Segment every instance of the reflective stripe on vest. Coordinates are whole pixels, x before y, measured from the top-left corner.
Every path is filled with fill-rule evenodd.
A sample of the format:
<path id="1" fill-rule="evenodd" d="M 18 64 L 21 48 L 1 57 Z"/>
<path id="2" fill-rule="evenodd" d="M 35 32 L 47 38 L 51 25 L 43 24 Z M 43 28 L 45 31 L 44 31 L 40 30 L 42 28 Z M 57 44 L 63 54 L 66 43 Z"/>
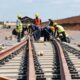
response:
<path id="1" fill-rule="evenodd" d="M 17 31 L 20 32 L 22 32 L 22 24 L 21 22 L 17 28 Z"/>
<path id="2" fill-rule="evenodd" d="M 64 28 L 60 25 L 57 25 L 58 31 L 59 32 L 64 32 Z"/>

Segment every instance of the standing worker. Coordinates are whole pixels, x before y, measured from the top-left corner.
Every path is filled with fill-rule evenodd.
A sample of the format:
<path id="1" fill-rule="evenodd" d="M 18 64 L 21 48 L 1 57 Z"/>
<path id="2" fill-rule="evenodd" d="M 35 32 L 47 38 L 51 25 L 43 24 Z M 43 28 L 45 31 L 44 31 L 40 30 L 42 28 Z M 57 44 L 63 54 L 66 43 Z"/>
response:
<path id="1" fill-rule="evenodd" d="M 36 36 L 37 34 L 36 38 L 38 39 L 35 40 L 39 40 L 40 36 L 41 38 L 41 33 L 42 29 L 41 31 L 42 26 L 42 22 L 40 18 L 39 19 L 39 14 L 37 12 L 35 15 L 34 24 L 38 29 L 35 34 Z"/>
<path id="2" fill-rule="evenodd" d="M 22 33 L 21 35 L 22 31 L 22 24 L 21 19 L 22 17 L 18 15 L 17 17 L 18 19 L 16 23 L 16 29 L 18 33 L 17 37 L 17 41 L 20 42 L 21 41 L 21 37 Z"/>
<path id="3" fill-rule="evenodd" d="M 39 19 L 39 14 L 37 12 L 35 15 L 34 23 L 37 27 L 41 28 L 42 26 L 42 22 L 40 18 Z"/>
<path id="4" fill-rule="evenodd" d="M 57 31 L 57 35 L 59 38 L 60 34 L 62 34 L 63 39 L 66 43 L 66 36 L 64 28 L 60 25 L 58 25 L 55 21 L 53 25 L 55 28 L 55 34 Z"/>

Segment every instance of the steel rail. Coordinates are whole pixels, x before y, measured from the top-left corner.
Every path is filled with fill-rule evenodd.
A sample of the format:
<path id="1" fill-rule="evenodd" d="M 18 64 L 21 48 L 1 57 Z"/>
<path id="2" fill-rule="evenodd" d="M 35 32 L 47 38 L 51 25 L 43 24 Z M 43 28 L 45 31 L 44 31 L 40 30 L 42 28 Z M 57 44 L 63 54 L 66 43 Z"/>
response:
<path id="1" fill-rule="evenodd" d="M 6 76 L 0 75 L 0 80 L 13 80 L 13 79 L 5 77 Z"/>
<path id="2" fill-rule="evenodd" d="M 53 45 L 54 44 L 58 54 L 60 63 L 60 70 L 61 80 L 71 80 L 71 77 L 68 67 L 64 54 L 62 48 L 60 44 L 57 40 L 54 39 L 53 41 Z"/>
<path id="3" fill-rule="evenodd" d="M 0 60 L 4 59 L 5 58 L 11 54 L 12 53 L 16 51 L 22 47 L 27 44 L 27 40 L 24 40 L 19 43 L 7 49 L 0 51 Z"/>
<path id="4" fill-rule="evenodd" d="M 30 37 L 29 35 L 28 45 L 29 43 L 29 73 L 28 77 L 29 75 L 28 80 L 36 80 L 35 68 L 33 58 L 32 49 Z"/>

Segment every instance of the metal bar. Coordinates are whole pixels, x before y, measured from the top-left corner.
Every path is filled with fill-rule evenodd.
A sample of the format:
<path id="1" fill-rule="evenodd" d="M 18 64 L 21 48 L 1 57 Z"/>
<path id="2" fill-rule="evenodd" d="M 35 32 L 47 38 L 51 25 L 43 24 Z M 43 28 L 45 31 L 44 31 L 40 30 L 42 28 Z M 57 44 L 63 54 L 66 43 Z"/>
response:
<path id="1" fill-rule="evenodd" d="M 32 48 L 30 39 L 30 35 L 29 37 L 29 80 L 36 80 L 35 68 L 33 59 Z"/>
<path id="2" fill-rule="evenodd" d="M 62 48 L 60 44 L 57 40 L 54 40 L 55 45 L 58 52 L 60 64 L 60 68 L 61 80 L 71 80 L 71 77 L 68 67 L 64 54 Z"/>
<path id="3" fill-rule="evenodd" d="M 27 41 L 28 40 L 23 40 L 25 41 L 22 41 L 19 43 L 7 49 L 0 51 L 0 60 L 4 59 L 6 57 L 12 53 L 16 51 L 22 47 L 22 46 L 26 45 Z"/>
<path id="4" fill-rule="evenodd" d="M 0 80 L 12 80 L 10 78 L 6 77 L 5 77 L 2 75 L 0 75 Z"/>

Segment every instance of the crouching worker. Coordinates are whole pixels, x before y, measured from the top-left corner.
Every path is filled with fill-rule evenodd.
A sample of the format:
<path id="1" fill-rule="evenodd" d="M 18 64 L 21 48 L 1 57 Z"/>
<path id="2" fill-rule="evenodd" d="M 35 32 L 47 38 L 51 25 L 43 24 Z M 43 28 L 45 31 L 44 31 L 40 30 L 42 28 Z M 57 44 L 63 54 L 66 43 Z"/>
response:
<path id="1" fill-rule="evenodd" d="M 55 36 L 55 30 L 54 25 L 53 27 L 54 21 L 51 19 L 49 19 L 49 23 L 50 31 L 51 36 L 49 37 L 54 38 Z"/>
<path id="2" fill-rule="evenodd" d="M 44 37 L 44 41 L 48 41 L 56 36 L 54 34 L 55 32 L 55 28 L 53 26 L 49 26 L 44 28 L 43 29 Z"/>
<path id="3" fill-rule="evenodd" d="M 22 34 L 22 27 L 21 16 L 17 16 L 18 20 L 17 19 L 16 25 L 17 37 L 17 41 L 20 42 L 21 40 L 22 35 L 21 37 Z"/>
<path id="4" fill-rule="evenodd" d="M 60 25 L 58 25 L 55 21 L 53 25 L 55 29 L 55 36 L 57 32 L 57 36 L 55 37 L 58 37 L 62 40 L 66 42 L 67 42 L 66 37 L 65 31 L 63 27 Z M 62 38 L 59 36 L 62 35 Z"/>

